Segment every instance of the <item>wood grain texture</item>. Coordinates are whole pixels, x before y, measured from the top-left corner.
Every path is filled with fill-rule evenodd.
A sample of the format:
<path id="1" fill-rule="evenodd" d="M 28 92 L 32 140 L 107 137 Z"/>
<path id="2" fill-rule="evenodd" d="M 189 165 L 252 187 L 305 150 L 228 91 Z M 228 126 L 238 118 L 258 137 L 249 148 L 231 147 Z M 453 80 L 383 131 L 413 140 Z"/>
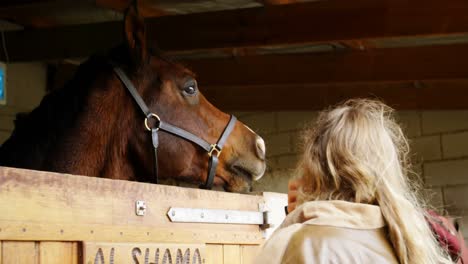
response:
<path id="1" fill-rule="evenodd" d="M 204 95 L 215 105 L 221 106 L 226 111 L 313 111 L 320 110 L 352 98 L 370 98 L 379 99 L 398 110 L 459 110 L 468 109 L 468 95 L 466 91 L 468 86 L 468 79 L 460 79 L 456 80 L 423 81 L 387 82 L 379 82 L 327 84 L 285 84 L 281 85 L 277 84 L 256 86 L 249 85 L 243 86 L 232 86 L 207 88 L 203 90 Z"/>
<path id="2" fill-rule="evenodd" d="M 2 264 L 39 264 L 39 256 L 38 247 L 37 243 L 33 242 L 4 241 L 2 243 Z"/>
<path id="3" fill-rule="evenodd" d="M 464 69 L 468 68 L 468 44 L 463 44 L 434 46 L 378 49 L 367 51 L 349 51 L 295 54 L 265 55 L 246 56 L 231 58 L 219 58 L 186 60 L 186 64 L 196 73 L 201 87 L 239 86 L 301 84 L 322 84 L 372 82 L 394 82 L 424 80 L 440 80 L 468 78 L 468 72 Z"/>
<path id="4" fill-rule="evenodd" d="M 144 17 L 156 17 L 166 15 L 170 14 L 162 9 L 157 8 L 153 1 L 145 0 L 139 0 L 138 3 L 138 10 L 140 15 Z M 96 6 L 112 9 L 120 12 L 124 12 L 128 8 L 132 2 L 131 0 L 96 0 Z"/>
<path id="5" fill-rule="evenodd" d="M 262 196 L 236 194 L 159 185 L 67 175 L 1 167 L 0 172 L 0 207 L 3 213 L 0 217 L 0 240 L 81 241 L 160 242 L 196 243 L 201 242 L 247 244 L 258 244 L 262 242 L 261 233 L 257 225 L 209 224 L 191 224 L 171 223 L 166 215 L 169 207 L 187 207 L 257 211 Z M 138 199 L 146 201 L 147 213 L 143 217 L 135 215 L 135 203 Z M 15 203 L 18 207 L 11 207 Z"/>
<path id="6" fill-rule="evenodd" d="M 206 264 L 216 264 L 223 263 L 224 259 L 223 254 L 223 245 L 219 244 L 207 244 L 206 247 Z"/>
<path id="7" fill-rule="evenodd" d="M 223 248 L 223 264 L 241 264 L 241 255 L 240 246 L 238 245 L 224 245 Z"/>
<path id="8" fill-rule="evenodd" d="M 77 264 L 79 259 L 78 250 L 78 242 L 40 242 L 39 245 L 40 251 L 39 249 L 40 255 L 40 264 Z"/>
<path id="9" fill-rule="evenodd" d="M 256 245 L 242 245 L 240 246 L 241 252 L 241 263 L 244 264 L 253 264 L 256 256 L 260 248 L 260 246 Z"/>

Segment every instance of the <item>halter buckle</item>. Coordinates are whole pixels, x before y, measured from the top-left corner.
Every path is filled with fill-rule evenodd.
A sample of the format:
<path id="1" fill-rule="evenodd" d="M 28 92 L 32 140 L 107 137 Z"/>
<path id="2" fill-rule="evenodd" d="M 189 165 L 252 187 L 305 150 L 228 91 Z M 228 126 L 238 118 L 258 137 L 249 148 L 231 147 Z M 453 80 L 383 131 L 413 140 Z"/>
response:
<path id="1" fill-rule="evenodd" d="M 209 153 L 208 151 L 208 156 L 211 157 L 213 156 L 213 152 L 216 152 L 216 157 L 219 157 L 221 153 L 221 149 L 217 144 L 213 144 L 209 147 L 211 147 Z"/>
<path id="2" fill-rule="evenodd" d="M 145 118 L 144 122 L 145 126 L 148 131 L 150 131 L 153 129 L 149 127 L 148 121 L 150 118 L 154 118 L 156 121 L 157 126 L 154 127 L 154 129 L 159 130 L 159 125 L 160 127 L 161 120 L 159 116 L 153 113 L 151 113 Z"/>

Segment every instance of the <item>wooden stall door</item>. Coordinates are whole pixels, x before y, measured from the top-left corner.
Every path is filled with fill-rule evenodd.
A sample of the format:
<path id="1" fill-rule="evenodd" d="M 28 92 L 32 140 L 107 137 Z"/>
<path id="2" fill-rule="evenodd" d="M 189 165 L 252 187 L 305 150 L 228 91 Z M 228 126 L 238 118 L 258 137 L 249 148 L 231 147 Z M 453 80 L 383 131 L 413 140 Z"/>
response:
<path id="1" fill-rule="evenodd" d="M 206 245 L 206 260 L 205 264 L 252 264 L 259 248 L 259 245 L 233 245 L 211 244 Z"/>
<path id="2" fill-rule="evenodd" d="M 171 264 L 182 263 L 177 256 L 190 252 L 198 252 L 203 264 L 252 264 L 259 246 L 268 232 L 262 231 L 257 224 L 186 222 L 173 222 L 168 215 L 172 208 L 245 211 L 259 213 L 259 209 L 269 211 L 269 220 L 284 218 L 284 206 L 287 202 L 286 194 L 247 195 L 123 181 L 0 167 L 0 210 L 0 264 L 44 264 L 113 263 L 117 264 L 117 257 L 126 260 L 120 263 L 135 263 L 134 252 L 140 263 L 151 262 L 146 260 L 147 254 L 153 260 L 158 258 L 156 253 L 174 249 L 171 253 L 174 257 Z M 137 203 L 144 200 L 147 212 L 143 215 L 136 214 Z M 273 220 L 271 226 L 279 226 Z M 198 251 L 192 249 L 194 245 L 198 247 Z M 277 210 L 268 204 L 278 206 Z M 100 247 L 104 253 L 98 254 Z M 107 256 L 103 262 L 101 255 Z M 192 256 L 190 263 L 195 263 Z M 134 248 L 140 246 L 140 250 Z"/>
<path id="3" fill-rule="evenodd" d="M 78 242 L 58 242 L 10 241 L 2 241 L 1 243 L 0 260 L 0 264 L 45 264 L 78 264 L 80 260 Z"/>

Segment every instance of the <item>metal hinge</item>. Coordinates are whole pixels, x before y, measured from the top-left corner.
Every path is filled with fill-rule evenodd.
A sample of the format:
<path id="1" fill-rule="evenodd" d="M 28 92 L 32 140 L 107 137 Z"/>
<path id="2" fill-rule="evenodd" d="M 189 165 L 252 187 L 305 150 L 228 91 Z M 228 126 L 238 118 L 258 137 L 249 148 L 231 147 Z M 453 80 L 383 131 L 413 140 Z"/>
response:
<path id="1" fill-rule="evenodd" d="M 192 208 L 171 207 L 167 214 L 171 222 L 180 223 L 207 223 L 230 224 L 234 224 L 259 225 L 263 229 L 269 228 L 270 225 L 268 221 L 268 212 L 262 210 L 263 206 L 260 205 L 259 211 L 224 210 L 220 209 Z"/>

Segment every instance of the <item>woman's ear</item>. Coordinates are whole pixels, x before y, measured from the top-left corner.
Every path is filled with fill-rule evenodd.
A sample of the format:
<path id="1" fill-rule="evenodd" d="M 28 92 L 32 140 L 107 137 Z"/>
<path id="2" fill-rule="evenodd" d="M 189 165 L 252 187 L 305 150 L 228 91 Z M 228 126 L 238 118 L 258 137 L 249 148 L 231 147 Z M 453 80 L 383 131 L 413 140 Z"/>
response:
<path id="1" fill-rule="evenodd" d="M 127 9 L 125 13 L 124 22 L 124 26 L 126 41 L 130 54 L 136 62 L 141 62 L 146 60 L 148 56 L 147 42 L 146 37 L 146 29 L 143 18 L 138 14 L 137 0 L 134 0 Z"/>

